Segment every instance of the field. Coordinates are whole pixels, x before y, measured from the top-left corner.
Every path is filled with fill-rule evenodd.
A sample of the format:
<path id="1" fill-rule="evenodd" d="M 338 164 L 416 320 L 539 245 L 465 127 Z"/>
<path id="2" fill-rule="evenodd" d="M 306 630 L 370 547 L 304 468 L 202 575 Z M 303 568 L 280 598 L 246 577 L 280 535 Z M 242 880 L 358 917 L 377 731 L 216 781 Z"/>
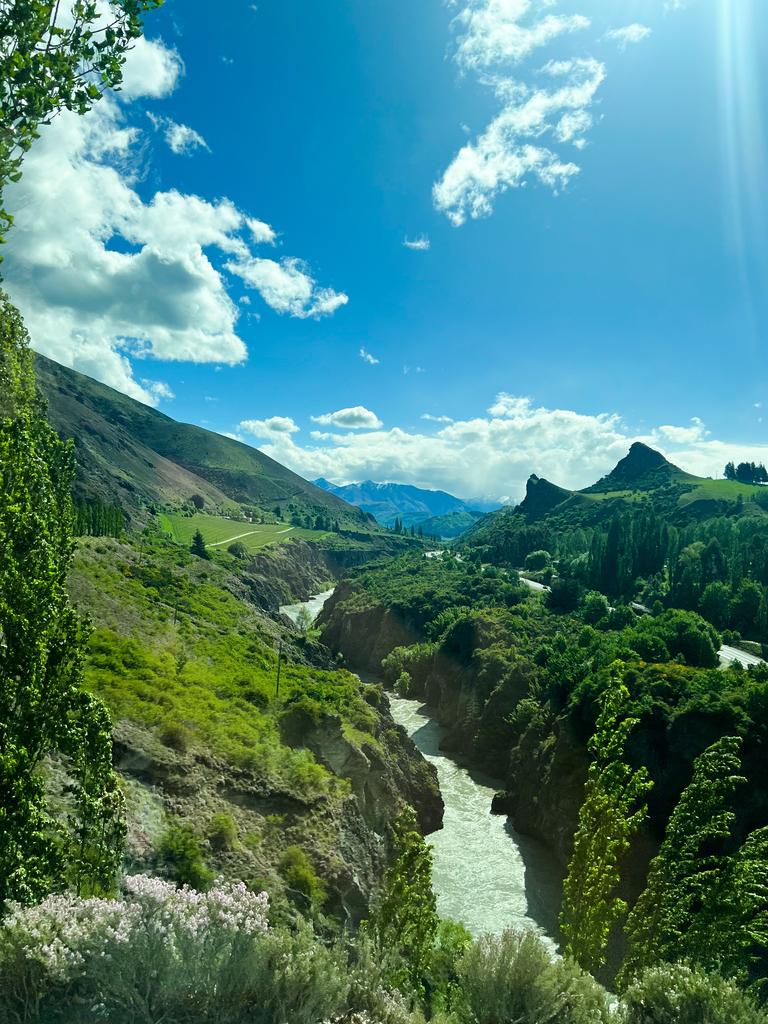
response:
<path id="1" fill-rule="evenodd" d="M 327 535 L 323 532 L 292 526 L 286 523 L 268 524 L 253 524 L 220 516 L 215 516 L 199 513 L 192 516 L 185 516 L 177 514 L 164 514 L 159 517 L 161 528 L 180 544 L 189 545 L 196 531 L 200 530 L 208 548 L 226 550 L 227 546 L 236 540 L 244 545 L 248 551 L 253 552 L 272 544 L 294 539 L 315 540 Z"/>

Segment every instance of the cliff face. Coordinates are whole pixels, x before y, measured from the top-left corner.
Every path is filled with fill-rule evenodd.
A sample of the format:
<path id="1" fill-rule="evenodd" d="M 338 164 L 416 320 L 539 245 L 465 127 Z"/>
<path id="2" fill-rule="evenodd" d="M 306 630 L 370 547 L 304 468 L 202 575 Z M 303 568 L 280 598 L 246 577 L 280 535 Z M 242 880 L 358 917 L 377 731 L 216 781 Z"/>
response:
<path id="1" fill-rule="evenodd" d="M 417 643 L 421 638 L 414 625 L 379 606 L 357 610 L 344 607 L 354 592 L 354 587 L 346 582 L 341 582 L 325 605 L 317 621 L 322 630 L 323 641 L 333 652 L 342 654 L 347 665 L 356 671 L 380 675 L 382 659 L 396 647 Z"/>
<path id="2" fill-rule="evenodd" d="M 329 581 L 336 580 L 348 570 L 380 557 L 387 552 L 391 542 L 391 538 L 383 538 L 380 543 L 371 541 L 358 546 L 336 547 L 296 540 L 274 546 L 253 556 L 240 576 L 249 588 L 249 599 L 265 611 L 276 612 L 280 605 L 303 601 L 327 587 Z"/>

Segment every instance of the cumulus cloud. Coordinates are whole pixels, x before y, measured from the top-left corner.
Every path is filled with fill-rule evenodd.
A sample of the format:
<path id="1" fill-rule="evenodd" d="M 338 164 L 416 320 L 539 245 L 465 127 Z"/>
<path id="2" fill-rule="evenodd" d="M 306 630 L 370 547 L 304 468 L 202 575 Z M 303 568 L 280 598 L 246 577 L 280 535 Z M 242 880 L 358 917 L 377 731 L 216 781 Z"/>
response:
<path id="1" fill-rule="evenodd" d="M 607 473 L 626 453 L 635 440 L 656 446 L 685 470 L 705 476 L 721 476 L 727 460 L 765 462 L 768 458 L 768 445 L 745 447 L 711 439 L 700 420 L 692 420 L 690 427 L 656 429 L 645 435 L 628 430 L 618 415 L 611 413 L 585 414 L 538 405 L 529 398 L 500 393 L 485 416 L 448 423 L 432 434 L 395 429 L 372 429 L 365 433 L 313 431 L 310 445 L 299 446 L 291 436 L 282 436 L 263 448 L 266 453 L 308 478 L 393 480 L 443 490 L 465 497 L 480 495 L 495 499 L 524 497 L 526 479 L 532 472 L 572 489 L 586 487 Z"/>
<path id="2" fill-rule="evenodd" d="M 25 159 L 22 181 L 7 188 L 4 199 L 16 218 L 4 265 L 4 286 L 25 316 L 35 348 L 56 360 L 84 372 L 147 404 L 156 405 L 163 394 L 134 376 L 133 361 L 140 358 L 234 365 L 244 361 L 248 352 L 236 329 L 240 310 L 229 295 L 229 281 L 218 265 L 222 255 L 232 271 L 247 275 L 255 258 L 249 244 L 274 241 L 274 231 L 262 222 L 251 219 L 226 198 L 210 201 L 169 188 L 144 201 L 135 186 L 144 173 L 142 131 L 129 123 L 130 100 L 140 96 L 159 97 L 171 91 L 182 69 L 179 56 L 159 43 L 139 40 L 126 65 L 126 87 L 119 100 L 106 96 L 84 118 L 66 112 L 45 128 Z M 262 298 L 277 311 L 310 316 L 332 311 L 347 299 L 315 283 L 305 265 L 289 258 L 273 266 L 293 286 L 293 298 L 287 302 L 277 285 L 260 289 Z"/>
<path id="3" fill-rule="evenodd" d="M 359 356 L 362 360 L 370 365 L 378 365 L 380 362 L 380 360 L 369 352 L 362 346 L 359 351 Z"/>
<path id="4" fill-rule="evenodd" d="M 410 240 L 406 235 L 403 241 L 403 246 L 413 251 L 428 251 L 431 246 L 431 242 L 427 236 L 422 235 Z"/>
<path id="5" fill-rule="evenodd" d="M 528 16 L 535 15 L 539 6 L 530 0 L 473 0 L 457 16 L 454 23 L 460 34 L 455 58 L 461 67 L 477 71 L 508 63 L 516 63 L 528 56 L 536 49 L 551 42 L 561 35 L 589 28 L 590 20 L 582 15 L 549 14 L 528 24 L 521 24 Z M 546 0 L 544 6 L 551 6 Z"/>
<path id="6" fill-rule="evenodd" d="M 210 148 L 204 138 L 197 131 L 186 125 L 178 123 L 169 118 L 149 113 L 149 117 L 153 125 L 157 130 L 162 131 L 166 142 L 170 149 L 177 155 L 190 155 L 200 148 L 210 152 Z"/>
<path id="7" fill-rule="evenodd" d="M 258 438 L 273 438 L 280 435 L 287 436 L 299 432 L 300 428 L 291 417 L 274 416 L 267 419 L 252 419 L 241 421 L 238 426 L 238 430 L 252 435 Z"/>
<path id="8" fill-rule="evenodd" d="M 130 101 L 141 97 L 158 99 L 168 96 L 175 88 L 184 69 L 182 60 L 178 53 L 160 40 L 150 40 L 140 36 L 134 43 L 124 67 L 123 79 L 120 95 Z"/>
<path id="9" fill-rule="evenodd" d="M 709 433 L 701 419 L 694 416 L 691 420 L 691 425 L 687 427 L 681 426 L 663 425 L 657 428 L 656 435 L 661 439 L 669 441 L 675 444 L 688 444 L 698 442 L 704 439 Z"/>
<path id="10" fill-rule="evenodd" d="M 310 274 L 305 263 L 295 258 L 286 258 L 279 262 L 253 256 L 228 262 L 225 267 L 229 272 L 241 278 L 247 286 L 257 290 L 265 302 L 278 313 L 285 313 L 301 319 L 316 318 L 331 314 L 349 301 L 346 294 L 336 292 L 329 288 L 320 287 Z"/>
<path id="11" fill-rule="evenodd" d="M 474 141 L 463 146 L 433 189 L 434 204 L 457 227 L 468 219 L 488 216 L 498 195 L 512 188 L 520 187 L 533 178 L 556 191 L 565 187 L 581 168 L 573 161 L 562 157 L 545 143 L 548 136 L 557 143 L 570 143 L 579 148 L 593 122 L 590 108 L 605 77 L 605 66 L 593 57 L 551 62 L 541 69 L 540 78 L 547 84 L 531 86 L 508 79 L 496 81 L 496 90 L 503 103 L 502 111 Z"/>
<path id="12" fill-rule="evenodd" d="M 362 406 L 346 408 L 333 412 L 311 417 L 312 421 L 321 425 L 358 430 L 377 430 L 384 425 L 375 413 Z"/>
<path id="13" fill-rule="evenodd" d="M 427 413 L 423 413 L 420 418 L 425 421 L 445 424 L 454 422 L 453 418 L 443 415 L 434 415 Z"/>
<path id="14" fill-rule="evenodd" d="M 141 382 L 142 387 L 146 389 L 155 399 L 160 400 L 160 399 L 171 400 L 175 398 L 175 395 L 171 388 L 165 383 L 160 381 L 155 381 L 144 379 Z"/>
<path id="15" fill-rule="evenodd" d="M 246 223 L 250 233 L 252 242 L 257 245 L 266 244 L 274 245 L 277 238 L 276 232 L 269 224 L 254 218 L 247 218 Z"/>
<path id="16" fill-rule="evenodd" d="M 639 23 L 633 23 L 628 25 L 610 30 L 605 33 L 605 38 L 617 42 L 620 50 L 625 50 L 628 45 L 637 43 L 642 41 L 649 37 L 652 33 L 651 28 Z"/>

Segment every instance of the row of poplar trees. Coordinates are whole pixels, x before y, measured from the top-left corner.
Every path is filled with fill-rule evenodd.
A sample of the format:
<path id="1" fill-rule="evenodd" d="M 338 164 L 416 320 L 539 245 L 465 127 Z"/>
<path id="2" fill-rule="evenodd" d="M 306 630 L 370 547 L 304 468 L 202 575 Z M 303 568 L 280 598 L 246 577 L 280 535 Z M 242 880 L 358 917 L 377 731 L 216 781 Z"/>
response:
<path id="1" fill-rule="evenodd" d="M 33 902 L 51 892 L 69 888 L 83 895 L 112 889 L 124 839 L 122 798 L 112 766 L 111 724 L 105 706 L 82 688 L 82 671 L 89 626 L 69 604 L 66 581 L 73 556 L 74 510 L 71 493 L 74 477 L 74 450 L 49 427 L 35 381 L 32 356 L 21 314 L 0 291 L 0 914 L 10 901 Z M 63 109 L 84 115 L 104 91 L 120 85 L 126 52 L 143 31 L 143 15 L 162 0 L 110 0 L 106 14 L 96 3 L 6 0 L 0 4 L 0 240 L 4 242 L 14 219 L 5 207 L 5 186 L 21 177 L 24 156 L 47 123 Z M 68 778 L 64 791 L 65 813 L 51 813 L 46 797 L 43 763 L 56 764 Z"/>

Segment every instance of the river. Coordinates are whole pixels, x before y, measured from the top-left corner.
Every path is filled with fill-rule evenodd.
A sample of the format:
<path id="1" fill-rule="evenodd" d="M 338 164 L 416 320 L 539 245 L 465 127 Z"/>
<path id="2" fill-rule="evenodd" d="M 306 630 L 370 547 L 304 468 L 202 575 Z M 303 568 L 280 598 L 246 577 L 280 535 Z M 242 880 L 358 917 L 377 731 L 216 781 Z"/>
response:
<path id="1" fill-rule="evenodd" d="M 510 926 L 533 928 L 548 938 L 554 933 L 560 896 L 559 873 L 554 860 L 539 843 L 516 833 L 505 816 L 491 815 L 490 810 L 492 796 L 501 786 L 500 782 L 468 769 L 439 749 L 444 730 L 421 702 L 388 694 L 393 717 L 406 731 L 427 760 L 435 766 L 445 807 L 444 828 L 428 837 L 433 849 L 433 883 L 441 916 L 460 921 L 475 935 L 500 932 Z M 333 591 L 326 591 L 301 604 L 283 606 L 280 610 L 294 619 L 302 606 L 308 607 L 314 619 Z"/>

